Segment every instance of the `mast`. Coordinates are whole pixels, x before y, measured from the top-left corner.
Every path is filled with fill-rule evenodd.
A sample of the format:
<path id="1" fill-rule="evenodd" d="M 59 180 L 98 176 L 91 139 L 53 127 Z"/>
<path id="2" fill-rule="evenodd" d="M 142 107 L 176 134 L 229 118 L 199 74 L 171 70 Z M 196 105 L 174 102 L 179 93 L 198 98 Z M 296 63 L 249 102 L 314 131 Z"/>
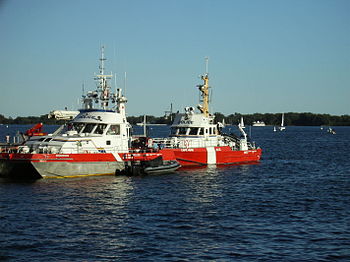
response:
<path id="1" fill-rule="evenodd" d="M 173 106 L 173 105 L 171 102 L 170 109 L 170 121 L 172 122 Z"/>
<path id="2" fill-rule="evenodd" d="M 100 102 L 100 105 L 103 110 L 108 110 L 110 106 L 110 110 L 116 111 L 122 114 L 126 122 L 125 111 L 125 105 L 127 101 L 126 97 L 122 95 L 121 89 L 117 87 L 116 80 L 115 83 L 115 89 L 116 87 L 115 94 L 108 82 L 113 76 L 113 74 L 105 74 L 105 63 L 106 59 L 104 55 L 104 45 L 101 48 L 101 56 L 99 59 L 99 74 L 95 75 L 94 80 L 98 81 L 97 82 L 97 89 L 94 91 L 90 91 L 85 95 L 83 95 L 83 99 L 84 109 L 93 109 L 93 102 L 98 103 Z M 113 104 L 117 103 L 115 109 L 112 108 L 109 103 Z"/>
<path id="3" fill-rule="evenodd" d="M 99 81 L 98 87 L 98 91 L 100 91 L 101 108 L 102 107 L 105 111 L 108 107 L 108 103 L 111 98 L 113 98 L 109 95 L 111 95 L 110 91 L 111 87 L 109 86 L 107 80 L 111 79 L 113 76 L 112 74 L 108 75 L 107 76 L 104 72 L 105 68 L 104 67 L 104 61 L 106 61 L 106 59 L 104 56 L 104 46 L 102 46 L 101 49 L 101 55 L 99 69 L 99 74 L 95 76 L 95 80 Z"/>
<path id="4" fill-rule="evenodd" d="M 144 115 L 143 126 L 143 128 L 144 136 L 147 137 L 147 128 L 146 115 Z"/>
<path id="5" fill-rule="evenodd" d="M 209 115 L 209 85 L 208 66 L 208 57 L 205 58 L 206 64 L 206 73 L 200 77 L 205 82 L 201 85 L 197 85 L 198 89 L 200 90 L 202 99 L 202 104 L 200 104 L 199 103 L 198 108 L 207 118 Z"/>

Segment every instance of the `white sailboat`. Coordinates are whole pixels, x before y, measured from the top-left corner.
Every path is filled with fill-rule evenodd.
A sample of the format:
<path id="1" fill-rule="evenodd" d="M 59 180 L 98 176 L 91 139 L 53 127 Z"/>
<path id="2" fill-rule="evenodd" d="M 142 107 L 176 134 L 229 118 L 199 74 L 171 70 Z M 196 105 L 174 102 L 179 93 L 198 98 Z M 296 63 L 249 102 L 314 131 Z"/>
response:
<path id="1" fill-rule="evenodd" d="M 280 131 L 282 131 L 286 129 L 286 127 L 284 125 L 284 113 L 282 113 L 281 126 L 279 128 Z"/>
<path id="2" fill-rule="evenodd" d="M 225 127 L 226 123 L 225 125 L 225 119 L 223 118 L 222 122 L 218 122 L 217 125 L 218 129 L 221 130 Z"/>
<path id="3" fill-rule="evenodd" d="M 240 127 L 244 129 L 245 127 L 243 117 L 241 117 L 240 123 Z"/>
<path id="4" fill-rule="evenodd" d="M 336 134 L 335 130 L 330 127 L 329 127 L 327 131 L 328 133 L 332 134 Z"/>

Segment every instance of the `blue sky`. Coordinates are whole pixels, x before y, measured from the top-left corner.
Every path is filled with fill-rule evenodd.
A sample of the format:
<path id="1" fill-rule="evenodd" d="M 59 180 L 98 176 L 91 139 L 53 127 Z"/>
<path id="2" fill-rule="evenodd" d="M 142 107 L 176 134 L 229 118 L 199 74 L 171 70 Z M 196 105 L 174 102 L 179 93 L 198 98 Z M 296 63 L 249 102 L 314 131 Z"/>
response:
<path id="1" fill-rule="evenodd" d="M 198 91 L 195 86 L 201 82 L 198 76 L 205 71 L 204 57 L 209 57 L 209 72 L 212 95 L 211 111 L 227 115 L 235 112 L 248 113 L 311 112 L 315 113 L 350 114 L 350 0 L 253 0 L 249 1 L 223 0 L 116 0 L 112 1 L 64 0 L 1 0 L 0 5 L 0 114 L 13 117 L 45 114 L 56 109 L 77 109 L 83 82 L 86 90 L 94 90 L 93 74 L 97 71 L 100 46 L 104 44 L 107 60 L 106 69 L 117 74 L 117 86 L 124 87 L 124 72 L 128 72 L 126 94 L 128 100 L 127 111 L 129 115 L 151 114 L 161 116 L 173 102 L 174 110 L 180 110 L 184 107 L 198 104 Z"/>

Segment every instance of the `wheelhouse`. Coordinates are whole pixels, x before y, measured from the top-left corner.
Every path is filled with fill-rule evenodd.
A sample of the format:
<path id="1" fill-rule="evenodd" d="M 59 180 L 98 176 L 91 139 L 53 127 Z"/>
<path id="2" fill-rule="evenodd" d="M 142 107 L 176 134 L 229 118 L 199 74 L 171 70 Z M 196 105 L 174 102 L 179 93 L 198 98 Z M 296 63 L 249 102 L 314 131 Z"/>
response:
<path id="1" fill-rule="evenodd" d="M 194 126 L 185 127 L 173 126 L 171 129 L 170 137 L 171 136 L 175 137 L 184 136 L 203 136 L 218 135 L 219 133 L 217 126 L 213 125 L 214 126 L 204 127 L 192 127 Z"/>
<path id="2" fill-rule="evenodd" d="M 71 122 L 67 124 L 62 126 L 55 134 L 56 135 L 67 136 L 92 136 L 97 135 L 95 136 L 104 135 L 120 135 L 122 134 L 121 129 L 121 125 L 119 124 L 109 124 L 105 123 L 101 124 L 93 123 L 73 122 Z M 127 125 L 127 134 L 126 134 L 129 138 L 130 134 L 130 129 Z"/>

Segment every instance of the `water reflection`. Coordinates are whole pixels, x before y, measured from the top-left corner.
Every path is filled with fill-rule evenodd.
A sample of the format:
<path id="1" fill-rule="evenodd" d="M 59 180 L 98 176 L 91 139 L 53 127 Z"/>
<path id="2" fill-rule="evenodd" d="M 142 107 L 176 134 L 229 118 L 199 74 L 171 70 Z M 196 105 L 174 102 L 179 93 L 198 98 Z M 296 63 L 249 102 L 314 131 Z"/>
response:
<path id="1" fill-rule="evenodd" d="M 218 165 L 220 166 L 211 165 L 206 167 L 196 168 L 192 168 L 180 169 L 179 174 L 184 177 L 184 182 L 183 186 L 186 187 L 189 193 L 186 197 L 186 200 L 197 203 L 205 203 L 210 204 L 223 197 L 225 193 L 224 189 L 227 188 L 227 183 L 230 183 L 238 187 L 239 187 L 240 183 L 244 183 L 246 177 L 252 174 L 254 169 L 256 165 L 248 164 L 246 165 Z"/>

